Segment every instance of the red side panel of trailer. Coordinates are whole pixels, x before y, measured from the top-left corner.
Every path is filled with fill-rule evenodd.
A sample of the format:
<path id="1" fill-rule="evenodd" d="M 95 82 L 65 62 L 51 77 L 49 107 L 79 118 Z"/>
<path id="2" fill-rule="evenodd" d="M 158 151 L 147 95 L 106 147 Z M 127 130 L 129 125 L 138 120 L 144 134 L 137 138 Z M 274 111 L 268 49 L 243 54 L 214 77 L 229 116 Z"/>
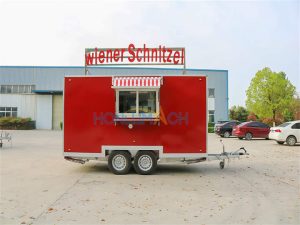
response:
<path id="1" fill-rule="evenodd" d="M 160 123 L 154 122 L 146 122 L 138 124 L 134 124 L 132 129 L 128 129 L 128 123 L 114 122 L 113 117 L 115 110 L 115 91 L 112 87 L 112 77 L 65 77 L 64 102 L 64 151 L 78 153 L 101 153 L 101 146 L 163 146 L 163 153 L 206 153 L 207 131 L 206 76 L 185 76 L 164 76 L 159 95 L 160 101 Z"/>

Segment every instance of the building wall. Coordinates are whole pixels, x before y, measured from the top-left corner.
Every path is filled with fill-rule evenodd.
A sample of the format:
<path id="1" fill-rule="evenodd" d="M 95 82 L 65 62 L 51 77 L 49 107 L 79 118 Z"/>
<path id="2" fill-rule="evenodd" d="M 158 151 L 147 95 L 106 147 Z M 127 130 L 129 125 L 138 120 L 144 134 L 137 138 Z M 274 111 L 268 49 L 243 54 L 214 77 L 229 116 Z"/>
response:
<path id="1" fill-rule="evenodd" d="M 62 113 L 62 105 L 56 97 L 50 96 L 58 92 L 63 93 L 63 78 L 68 75 L 83 76 L 84 74 L 84 67 L 57 67 L 9 66 L 0 66 L 0 85 L 35 85 L 35 93 L 45 93 L 48 95 L 38 95 L 35 97 L 36 101 L 36 107 L 32 107 L 31 112 L 24 113 L 24 114 L 36 119 L 37 128 L 44 129 L 58 128 L 59 113 Z M 184 74 L 191 75 L 198 75 L 200 74 L 208 76 L 208 88 L 215 88 L 215 94 L 214 98 L 208 98 L 208 110 L 214 111 L 214 121 L 223 120 L 228 120 L 228 70 L 187 69 Z M 180 75 L 184 72 L 180 69 L 150 68 L 115 67 L 90 67 L 88 70 L 88 76 L 98 76 L 107 75 L 112 76 L 145 75 Z M 4 94 L 0 94 L 0 98 L 7 99 L 4 101 L 10 102 L 9 95 L 2 97 Z M 15 99 L 19 97 L 13 97 L 12 102 L 20 101 L 23 102 L 26 100 Z M 25 108 L 21 111 L 27 111 L 28 107 L 21 103 Z M 0 100 L 0 107 L 4 104 Z M 51 111 L 46 111 L 46 109 Z"/>
<path id="2" fill-rule="evenodd" d="M 228 94 L 228 71 L 220 72 L 209 71 L 205 71 L 204 74 L 208 76 L 208 88 L 214 88 L 215 90 L 215 95 L 214 102 L 215 110 L 214 108 L 215 114 L 215 122 L 221 120 L 228 120 L 228 99 L 229 101 Z M 209 97 L 207 101 L 212 101 Z"/>
<path id="3" fill-rule="evenodd" d="M 208 96 L 207 103 L 208 110 L 215 110 L 215 98 L 209 97 Z"/>
<path id="4" fill-rule="evenodd" d="M 36 120 L 36 95 L 34 94 L 0 94 L 0 107 L 17 107 L 17 115 L 18 117 L 31 118 L 32 120 Z"/>

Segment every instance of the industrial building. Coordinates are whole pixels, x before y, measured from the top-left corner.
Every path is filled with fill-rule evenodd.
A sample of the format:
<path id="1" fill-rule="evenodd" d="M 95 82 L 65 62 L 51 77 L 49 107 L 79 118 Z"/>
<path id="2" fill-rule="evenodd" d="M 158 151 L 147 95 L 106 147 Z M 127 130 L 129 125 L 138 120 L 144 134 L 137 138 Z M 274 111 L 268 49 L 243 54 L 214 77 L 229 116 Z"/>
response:
<path id="1" fill-rule="evenodd" d="M 29 117 L 36 122 L 36 129 L 60 129 L 60 125 L 63 121 L 63 79 L 65 76 L 72 75 L 84 76 L 85 70 L 85 66 L 0 66 L 0 117 Z M 208 98 L 208 121 L 211 122 L 228 119 L 228 70 L 194 69 L 186 69 L 184 74 L 202 74 L 208 76 L 208 88 L 207 92 Z M 154 68 L 132 67 L 106 67 L 88 67 L 88 76 L 93 76 L 110 75 L 114 76 L 147 75 L 178 75 L 183 73 L 183 69 L 167 68 Z M 101 105 L 101 98 L 99 102 Z"/>

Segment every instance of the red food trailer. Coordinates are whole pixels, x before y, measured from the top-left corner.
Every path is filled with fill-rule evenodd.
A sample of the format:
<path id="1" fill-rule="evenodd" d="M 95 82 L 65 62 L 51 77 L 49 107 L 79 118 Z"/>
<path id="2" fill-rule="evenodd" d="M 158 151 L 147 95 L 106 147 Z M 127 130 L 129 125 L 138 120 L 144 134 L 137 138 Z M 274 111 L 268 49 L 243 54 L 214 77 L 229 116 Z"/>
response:
<path id="1" fill-rule="evenodd" d="M 174 161 L 189 163 L 200 162 L 208 160 L 220 160 L 220 167 L 224 168 L 225 159 L 235 158 L 248 153 L 242 148 L 230 153 L 224 151 L 219 154 L 208 154 L 207 149 L 207 78 L 203 75 L 178 75 L 150 76 L 133 75 L 129 76 L 69 76 L 64 79 L 64 158 L 71 161 L 82 163 L 92 160 L 107 160 L 109 169 L 116 174 L 127 174 L 132 166 L 138 174 L 150 174 L 154 172 L 157 166 L 157 162 Z"/>

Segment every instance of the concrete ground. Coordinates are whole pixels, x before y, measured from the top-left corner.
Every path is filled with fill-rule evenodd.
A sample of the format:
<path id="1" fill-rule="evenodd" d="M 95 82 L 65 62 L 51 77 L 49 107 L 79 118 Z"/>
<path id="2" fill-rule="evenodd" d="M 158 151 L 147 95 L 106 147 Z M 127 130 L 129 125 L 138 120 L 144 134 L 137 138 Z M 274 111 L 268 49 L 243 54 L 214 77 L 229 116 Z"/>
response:
<path id="1" fill-rule="evenodd" d="M 62 158 L 62 131 L 12 131 L 13 137 L 13 148 L 6 145 L 0 150 L 1 162 L 1 185 L 0 224 L 190 224 L 300 224 L 300 150 L 299 146 L 295 147 L 281 146 L 270 140 L 257 140 L 247 141 L 234 138 L 223 139 L 228 150 L 234 150 L 242 146 L 249 150 L 250 155 L 242 159 L 231 160 L 221 171 L 217 161 L 206 162 L 190 165 L 160 165 L 155 175 L 147 176 L 136 175 L 133 171 L 128 175 L 118 177 L 109 172 L 105 162 L 92 162 L 82 165 L 66 161 Z M 214 153 L 221 151 L 220 138 L 213 134 L 209 134 L 209 152 Z"/>

